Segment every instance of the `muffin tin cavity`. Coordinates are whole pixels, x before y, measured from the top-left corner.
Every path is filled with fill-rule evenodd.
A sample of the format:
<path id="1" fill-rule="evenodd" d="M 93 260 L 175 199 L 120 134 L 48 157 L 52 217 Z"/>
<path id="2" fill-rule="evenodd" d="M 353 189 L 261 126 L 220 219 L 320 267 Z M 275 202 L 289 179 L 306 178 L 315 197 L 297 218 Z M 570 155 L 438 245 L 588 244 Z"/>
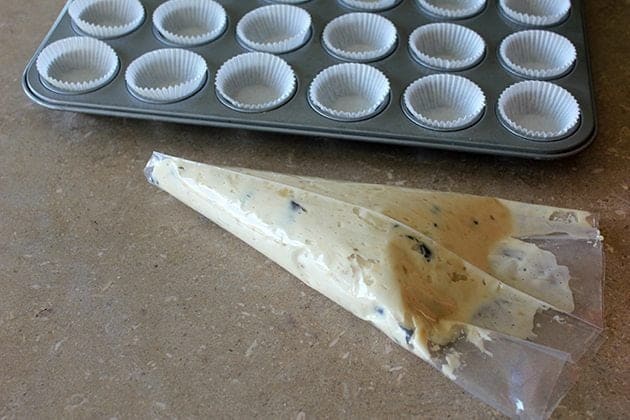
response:
<path id="1" fill-rule="evenodd" d="M 343 60 L 358 62 L 366 62 L 378 60 L 392 52 L 396 45 L 396 29 L 392 22 L 382 16 L 371 13 L 350 13 L 334 19 L 324 27 L 322 39 L 325 48 L 334 56 Z"/>
<path id="2" fill-rule="evenodd" d="M 125 35 L 137 29 L 143 23 L 145 16 L 145 10 L 142 4 L 137 0 L 75 0 L 70 3 L 68 11 L 76 28 L 85 35 L 104 39 L 118 37 Z"/>
<path id="3" fill-rule="evenodd" d="M 423 10 L 428 13 L 439 18 L 448 19 L 459 19 L 468 18 L 477 14 L 482 11 L 486 4 L 486 0 L 416 0 Z"/>
<path id="4" fill-rule="evenodd" d="M 382 72 L 371 66 L 365 64 L 351 63 L 333 65 L 319 73 L 311 83 L 308 94 L 311 105 L 326 117 L 342 121 L 358 121 L 375 116 L 386 102 L 390 92 L 390 85 L 388 79 Z"/>
<path id="5" fill-rule="evenodd" d="M 546 141 L 558 139 L 570 133 L 577 127 L 580 116 L 580 110 L 579 105 L 573 96 L 566 90 L 557 85 L 542 81 L 525 81 L 513 85 L 506 89 L 501 95 L 498 102 L 498 111 L 503 123 L 513 132 L 528 139 Z"/>
<path id="6" fill-rule="evenodd" d="M 413 31 L 409 38 L 409 49 L 413 58 L 423 65 L 437 70 L 452 71 L 467 69 L 477 64 L 483 57 L 485 50 L 485 43 L 482 37 L 472 30 L 460 25 L 449 23 L 435 23 L 422 26 Z"/>
<path id="7" fill-rule="evenodd" d="M 242 44 L 252 50 L 273 53 L 285 53 L 299 48 L 310 38 L 311 28 L 311 18 L 308 12 L 298 7 L 290 5 L 271 5 L 258 8 L 246 14 L 239 22 L 236 29 L 237 37 Z"/>
<path id="8" fill-rule="evenodd" d="M 126 70 L 125 79 L 130 92 L 140 99 L 151 102 L 163 103 L 174 102 L 187 98 L 196 92 L 206 80 L 207 72 L 207 66 L 205 60 L 198 54 L 182 49 L 160 49 L 145 54 L 133 61 Z"/>
<path id="9" fill-rule="evenodd" d="M 288 101 L 295 91 L 296 85 L 296 80 L 294 71 L 285 61 L 278 57 L 267 53 L 254 52 L 242 54 L 231 59 L 221 66 L 216 76 L 215 87 L 220 99 L 227 105 L 238 111 L 247 112 L 261 112 L 276 108 Z"/>
<path id="10" fill-rule="evenodd" d="M 559 77 L 567 73 L 575 63 L 577 52 L 572 43 L 566 38 L 553 32 L 540 30 L 529 30 L 515 33 L 507 37 L 500 45 L 499 52 L 502 63 L 511 71 L 523 77 L 533 79 L 550 79 Z"/>
<path id="11" fill-rule="evenodd" d="M 360 11 L 378 12 L 386 10 L 394 7 L 398 5 L 402 0 L 340 0 L 341 3 L 348 8 Z"/>
<path id="12" fill-rule="evenodd" d="M 39 55 L 36 62 L 37 70 L 42 81 L 51 89 L 68 94 L 76 94 L 89 92 L 100 88 L 110 82 L 115 76 L 119 67 L 119 60 L 117 54 L 110 46 L 103 42 L 92 38 L 84 37 L 71 37 L 60 40 L 48 45 Z"/>
<path id="13" fill-rule="evenodd" d="M 412 83 L 405 91 L 403 98 L 403 103 L 408 116 L 416 123 L 429 129 L 445 131 L 459 130 L 470 126 L 476 122 L 481 116 L 485 107 L 486 100 L 481 88 L 471 81 L 463 77 L 449 74 L 436 74 L 419 79 Z"/>
<path id="14" fill-rule="evenodd" d="M 225 31 L 227 24 L 227 16 L 223 7 L 218 3 L 212 0 L 170 0 L 159 6 L 153 14 L 153 24 L 157 31 L 166 41 L 179 46 L 195 46 L 207 43 L 216 39 Z"/>
<path id="15" fill-rule="evenodd" d="M 569 14 L 571 7 L 571 0 L 499 0 L 500 7 L 505 16 L 519 24 L 530 26 L 547 26 L 556 25 L 563 21 Z"/>

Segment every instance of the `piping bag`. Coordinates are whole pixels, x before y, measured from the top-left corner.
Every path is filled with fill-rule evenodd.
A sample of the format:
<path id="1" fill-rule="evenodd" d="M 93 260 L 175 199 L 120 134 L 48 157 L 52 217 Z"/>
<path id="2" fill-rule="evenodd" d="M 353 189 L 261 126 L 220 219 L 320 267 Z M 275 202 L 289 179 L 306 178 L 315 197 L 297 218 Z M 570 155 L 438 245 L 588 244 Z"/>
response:
<path id="1" fill-rule="evenodd" d="M 296 277 L 363 320 L 368 321 L 401 346 L 421 358 L 470 393 L 509 416 L 516 418 L 547 418 L 576 379 L 579 363 L 596 350 L 603 329 L 602 306 L 603 252 L 597 217 L 589 212 L 528 204 L 489 197 L 328 180 L 206 165 L 154 152 L 144 171 L 149 182 L 167 192 L 259 251 Z"/>

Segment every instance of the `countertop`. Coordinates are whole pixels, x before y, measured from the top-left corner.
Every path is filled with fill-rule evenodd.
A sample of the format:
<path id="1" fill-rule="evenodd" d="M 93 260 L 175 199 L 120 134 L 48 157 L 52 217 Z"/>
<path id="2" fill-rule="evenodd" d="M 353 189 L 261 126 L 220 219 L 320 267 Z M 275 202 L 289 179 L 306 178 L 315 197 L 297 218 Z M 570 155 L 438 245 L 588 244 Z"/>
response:
<path id="1" fill-rule="evenodd" d="M 46 110 L 28 100 L 19 87 L 23 68 L 63 6 L 64 1 L 3 0 L 0 21 L 0 105 L 0 418 L 119 418 L 264 417 L 297 418 L 340 417 L 501 418 L 500 414 L 472 397 L 416 357 L 393 344 L 383 334 L 332 303 L 229 234 L 145 181 L 142 170 L 153 150 L 204 162 L 306 175 L 470 193 L 599 212 L 607 259 L 605 294 L 606 341 L 581 373 L 581 378 L 554 413 L 554 418 L 621 418 L 629 414 L 630 216 L 630 0 L 587 1 L 586 9 L 600 131 L 593 145 L 577 156 L 558 161 L 545 162 L 303 137 L 92 116 Z"/>

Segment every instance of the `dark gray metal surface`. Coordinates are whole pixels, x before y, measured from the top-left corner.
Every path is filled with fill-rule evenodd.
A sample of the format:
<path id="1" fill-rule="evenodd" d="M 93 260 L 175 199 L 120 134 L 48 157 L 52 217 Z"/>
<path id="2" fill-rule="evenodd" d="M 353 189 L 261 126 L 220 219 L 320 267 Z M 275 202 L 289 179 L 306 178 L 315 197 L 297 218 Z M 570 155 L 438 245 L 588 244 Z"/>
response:
<path id="1" fill-rule="evenodd" d="M 385 59 L 370 64 L 384 72 L 390 81 L 392 90 L 389 103 L 381 113 L 368 120 L 356 122 L 341 122 L 328 119 L 313 110 L 307 100 L 308 85 L 319 71 L 340 61 L 327 53 L 320 43 L 324 26 L 336 16 L 353 11 L 334 0 L 312 0 L 298 5 L 311 13 L 313 21 L 313 35 L 305 46 L 295 51 L 281 55 L 294 69 L 298 78 L 297 92 L 287 104 L 277 109 L 262 113 L 242 113 L 226 107 L 216 96 L 213 85 L 214 76 L 222 63 L 231 57 L 247 51 L 235 38 L 236 23 L 247 11 L 270 3 L 259 0 L 216 0 L 225 7 L 229 19 L 227 31 L 212 43 L 190 49 L 206 58 L 210 74 L 207 82 L 197 94 L 180 102 L 168 104 L 151 104 L 138 100 L 127 91 L 123 74 L 130 62 L 149 50 L 170 47 L 155 36 L 151 21 L 152 12 L 164 1 L 143 0 L 147 17 L 139 29 L 121 38 L 106 40 L 117 52 L 121 61 L 121 70 L 110 84 L 96 91 L 80 95 L 66 95 L 53 92 L 42 84 L 35 67 L 35 60 L 42 48 L 57 40 L 76 35 L 65 7 L 24 72 L 23 85 L 25 92 L 36 102 L 48 108 L 88 113 L 202 125 L 231 127 L 427 147 L 543 159 L 551 159 L 572 155 L 587 147 L 593 139 L 596 131 L 595 113 L 588 55 L 583 23 L 582 0 L 574 0 L 570 16 L 562 24 L 548 29 L 561 34 L 573 42 L 577 50 L 577 64 L 566 76 L 553 81 L 571 92 L 579 102 L 582 113 L 580 125 L 572 135 L 563 139 L 545 142 L 528 140 L 515 135 L 506 129 L 497 118 L 496 105 L 500 92 L 522 79 L 506 70 L 500 63 L 497 53 L 501 40 L 511 33 L 525 28 L 514 23 L 501 15 L 498 9 L 498 0 L 488 0 L 488 5 L 479 15 L 455 22 L 476 30 L 487 43 L 486 55 L 475 68 L 453 73 L 470 78 L 481 87 L 487 98 L 487 109 L 478 123 L 461 131 L 441 132 L 424 129 L 408 119 L 401 108 L 401 96 L 408 85 L 420 77 L 437 72 L 415 62 L 410 56 L 407 46 L 408 35 L 418 26 L 438 20 L 421 11 L 414 0 L 404 0 L 395 8 L 380 13 L 396 24 L 399 39 L 395 51 Z"/>

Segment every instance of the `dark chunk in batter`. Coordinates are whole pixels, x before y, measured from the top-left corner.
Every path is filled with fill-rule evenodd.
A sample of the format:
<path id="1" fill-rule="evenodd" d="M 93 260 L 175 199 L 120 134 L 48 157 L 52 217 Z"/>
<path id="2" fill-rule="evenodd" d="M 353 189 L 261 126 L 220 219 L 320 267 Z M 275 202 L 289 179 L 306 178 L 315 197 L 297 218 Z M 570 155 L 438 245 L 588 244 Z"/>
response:
<path id="1" fill-rule="evenodd" d="M 417 246 L 416 245 L 416 250 L 418 250 L 428 263 L 429 262 L 430 262 L 432 258 L 432 251 L 423 243 L 422 243 Z"/>
<path id="2" fill-rule="evenodd" d="M 430 262 L 432 258 L 432 252 L 430 248 L 425 244 L 415 237 L 410 235 L 406 235 L 407 238 L 416 242 L 418 244 L 414 245 L 413 249 L 418 252 L 424 257 L 427 262 Z"/>
<path id="3" fill-rule="evenodd" d="M 407 344 L 410 344 L 410 342 L 415 330 L 413 329 L 409 329 L 403 326 L 404 325 L 399 325 L 402 330 L 404 331 L 405 335 L 405 340 Z"/>
<path id="4" fill-rule="evenodd" d="M 299 213 L 306 213 L 307 211 L 305 208 L 298 203 L 292 200 L 291 200 L 290 204 L 293 211 Z"/>

